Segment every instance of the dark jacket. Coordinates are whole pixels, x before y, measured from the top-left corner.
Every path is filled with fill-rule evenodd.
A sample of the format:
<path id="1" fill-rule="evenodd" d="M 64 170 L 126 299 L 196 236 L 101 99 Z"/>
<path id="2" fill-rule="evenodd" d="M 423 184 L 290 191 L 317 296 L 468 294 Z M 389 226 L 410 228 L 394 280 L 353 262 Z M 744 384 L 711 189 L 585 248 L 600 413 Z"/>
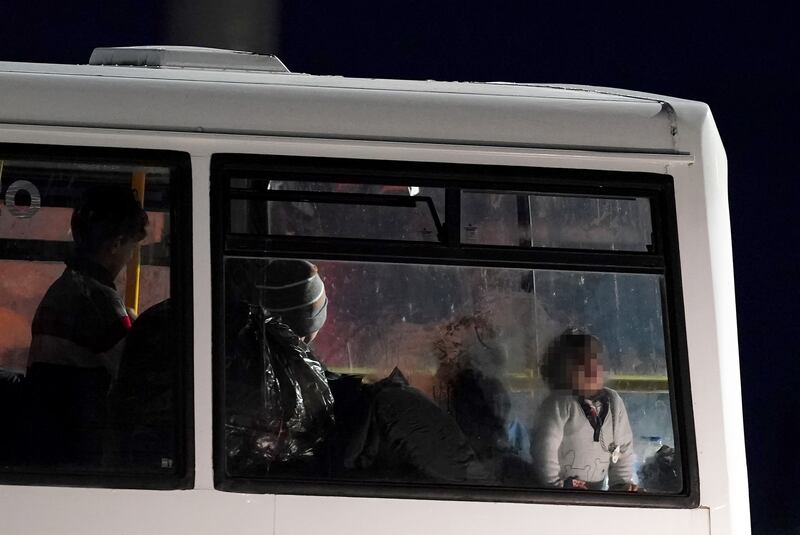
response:
<path id="1" fill-rule="evenodd" d="M 30 398 L 32 451 L 35 464 L 76 464 L 81 466 L 98 464 L 102 457 L 107 418 L 106 397 L 124 346 L 123 342 L 131 325 L 131 320 L 108 272 L 100 266 L 85 260 L 71 259 L 63 273 L 47 291 L 34 316 L 27 376 Z"/>

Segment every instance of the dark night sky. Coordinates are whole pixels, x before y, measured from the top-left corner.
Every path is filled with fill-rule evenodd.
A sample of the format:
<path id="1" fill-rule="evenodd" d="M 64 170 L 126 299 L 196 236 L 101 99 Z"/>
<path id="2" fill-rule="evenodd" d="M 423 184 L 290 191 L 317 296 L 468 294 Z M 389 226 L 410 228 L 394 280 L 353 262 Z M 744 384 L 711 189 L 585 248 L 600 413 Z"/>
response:
<path id="1" fill-rule="evenodd" d="M 800 233 L 793 217 L 800 197 L 795 145 L 800 114 L 794 100 L 800 85 L 796 21 L 789 9 L 764 4 L 744 10 L 722 5 L 686 8 L 669 4 L 585 8 L 573 3 L 504 2 L 502 6 L 451 1 L 341 0 L 335 3 L 291 0 L 284 5 L 277 53 L 292 71 L 350 76 L 471 81 L 564 82 L 632 89 L 704 101 L 710 105 L 727 150 L 739 328 L 739 337 L 752 514 L 754 533 L 800 533 L 800 469 L 794 450 L 798 419 L 796 383 L 800 382 L 800 350 L 796 341 Z M 86 63 L 93 46 L 167 43 L 171 34 L 157 0 L 77 0 L 61 3 L 5 0 L 0 35 L 0 60 L 75 63 Z M 202 36 L 188 44 L 207 45 Z"/>

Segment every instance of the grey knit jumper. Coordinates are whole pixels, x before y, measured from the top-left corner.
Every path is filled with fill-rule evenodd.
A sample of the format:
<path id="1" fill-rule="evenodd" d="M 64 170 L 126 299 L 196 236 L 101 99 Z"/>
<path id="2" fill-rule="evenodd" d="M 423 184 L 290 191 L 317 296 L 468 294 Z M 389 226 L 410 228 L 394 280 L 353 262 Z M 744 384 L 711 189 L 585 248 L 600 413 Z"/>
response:
<path id="1" fill-rule="evenodd" d="M 531 450 L 535 470 L 541 485 L 561 487 L 566 479 L 573 477 L 586 481 L 593 488 L 599 488 L 608 475 L 609 487 L 632 482 L 634 458 L 632 444 L 632 432 L 623 400 L 616 391 L 606 388 L 610 407 L 601 429 L 599 442 L 593 440 L 594 431 L 581 406 L 577 396 L 569 392 L 554 392 L 545 399 L 534 423 Z M 612 462 L 612 452 L 618 445 L 619 449 L 616 462 Z"/>

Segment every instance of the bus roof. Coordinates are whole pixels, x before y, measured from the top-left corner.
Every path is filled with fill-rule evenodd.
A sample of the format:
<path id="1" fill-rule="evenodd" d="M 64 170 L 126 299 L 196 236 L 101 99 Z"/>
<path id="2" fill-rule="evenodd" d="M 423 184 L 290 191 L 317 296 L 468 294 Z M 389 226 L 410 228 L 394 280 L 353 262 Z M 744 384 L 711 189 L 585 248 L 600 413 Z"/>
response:
<path id="1" fill-rule="evenodd" d="M 0 62 L 0 123 L 13 124 L 90 127 L 179 132 L 192 132 L 501 146 L 603 150 L 622 152 L 678 153 L 676 107 L 698 103 L 620 90 L 551 84 L 476 83 L 363 79 L 290 73 L 222 69 L 41 64 Z"/>

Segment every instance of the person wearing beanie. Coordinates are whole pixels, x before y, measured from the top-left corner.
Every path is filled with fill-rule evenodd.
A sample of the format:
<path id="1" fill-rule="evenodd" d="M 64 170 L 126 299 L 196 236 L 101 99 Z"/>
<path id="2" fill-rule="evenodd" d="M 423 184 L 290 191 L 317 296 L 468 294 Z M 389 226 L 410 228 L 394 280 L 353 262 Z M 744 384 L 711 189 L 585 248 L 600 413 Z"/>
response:
<path id="1" fill-rule="evenodd" d="M 266 269 L 264 285 L 258 286 L 261 291 L 262 304 L 269 313 L 280 318 L 299 337 L 306 343 L 312 341 L 326 321 L 328 302 L 323 281 L 320 277 L 316 266 L 308 261 L 302 260 L 277 259 L 270 262 Z"/>
<path id="2" fill-rule="evenodd" d="M 403 481 L 434 480 L 456 482 L 471 480 L 484 481 L 489 475 L 455 421 L 424 394 L 412 386 L 397 368 L 388 378 L 373 384 L 365 384 L 361 375 L 341 374 L 327 370 L 314 353 L 302 344 L 286 343 L 289 338 L 311 342 L 326 321 L 328 301 L 324 284 L 315 265 L 305 260 L 276 259 L 269 262 L 263 273 L 263 284 L 257 286 L 260 293 L 260 307 L 251 307 L 251 320 L 255 316 L 260 330 L 236 329 L 237 343 L 232 344 L 231 362 L 226 368 L 228 385 L 226 389 L 228 465 L 230 472 L 243 475 L 280 474 L 290 476 L 379 478 Z M 272 366 L 270 374 L 258 367 L 263 363 Z M 263 318 L 255 310 L 265 310 L 269 317 Z M 260 344 L 271 349 L 262 356 Z M 278 388 L 281 381 L 290 388 Z"/>
<path id="3" fill-rule="evenodd" d="M 267 263 L 259 277 L 264 283 L 256 286 L 259 292 L 258 304 L 247 304 L 248 314 L 237 319 L 245 323 L 232 327 L 226 366 L 226 440 L 228 471 L 242 475 L 262 475 L 266 473 L 315 474 L 323 470 L 326 444 L 334 431 L 334 400 L 327 371 L 307 344 L 314 338 L 326 320 L 327 302 L 324 285 L 314 264 L 303 260 L 276 259 Z"/>

